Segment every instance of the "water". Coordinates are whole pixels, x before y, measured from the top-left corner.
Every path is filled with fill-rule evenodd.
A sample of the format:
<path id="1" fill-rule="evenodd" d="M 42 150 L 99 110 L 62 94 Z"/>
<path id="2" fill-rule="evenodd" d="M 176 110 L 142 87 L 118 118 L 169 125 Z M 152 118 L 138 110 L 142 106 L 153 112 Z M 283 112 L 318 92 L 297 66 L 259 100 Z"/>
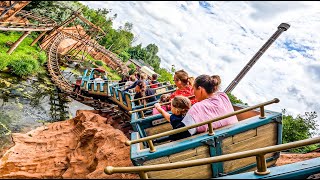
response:
<path id="1" fill-rule="evenodd" d="M 69 98 L 57 100 L 57 90 L 46 75 L 39 75 L 38 77 L 25 80 L 21 78 L 13 76 L 7 73 L 0 73 L 0 158 L 6 149 L 13 145 L 11 135 L 13 133 L 25 133 L 31 130 L 48 123 L 69 119 L 75 116 L 78 109 L 94 109 L 90 107 Z M 59 103 L 66 105 L 68 108 L 63 109 L 53 103 L 54 98 Z"/>

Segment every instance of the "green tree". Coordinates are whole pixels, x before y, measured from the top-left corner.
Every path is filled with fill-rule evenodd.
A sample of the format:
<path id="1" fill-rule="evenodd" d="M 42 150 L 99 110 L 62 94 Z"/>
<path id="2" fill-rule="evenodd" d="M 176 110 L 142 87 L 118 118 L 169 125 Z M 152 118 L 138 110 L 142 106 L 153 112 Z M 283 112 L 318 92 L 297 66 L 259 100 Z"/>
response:
<path id="1" fill-rule="evenodd" d="M 122 52 L 118 55 L 120 59 L 124 62 L 127 62 L 130 58 L 130 54 L 128 52 L 124 51 Z"/>
<path id="2" fill-rule="evenodd" d="M 131 64 L 127 66 L 130 68 L 129 73 L 130 75 L 134 73 L 136 71 L 136 67 L 132 62 Z"/>
<path id="3" fill-rule="evenodd" d="M 158 76 L 158 81 L 161 82 L 168 81 L 172 84 L 174 84 L 173 77 L 171 73 L 167 70 L 163 68 L 158 68 L 160 69 L 155 72 L 157 73 L 161 76 L 159 78 Z"/>
<path id="4" fill-rule="evenodd" d="M 130 47 L 134 37 L 134 35 L 130 32 L 123 30 L 117 30 L 111 29 L 105 37 L 100 41 L 103 46 L 104 46 L 111 51 L 117 54 L 121 54 L 122 52 L 127 51 Z"/>
<path id="5" fill-rule="evenodd" d="M 305 112 L 304 116 L 299 114 L 295 118 L 291 115 L 286 115 L 286 110 L 284 109 L 282 110 L 283 116 L 283 121 L 282 119 L 283 127 L 283 143 L 287 143 L 306 139 L 310 138 L 317 133 L 316 132 L 318 126 L 316 122 L 317 115 L 316 112 Z M 289 150 L 291 152 L 296 152 L 305 153 L 313 150 L 319 147 L 316 145 L 308 145 L 310 146 L 306 146 Z"/>
<path id="6" fill-rule="evenodd" d="M 160 66 L 161 60 L 156 54 L 158 53 L 158 47 L 154 44 L 148 44 L 144 49 L 140 43 L 138 46 L 132 47 L 128 49 L 128 53 L 130 54 L 132 59 L 140 59 L 154 68 L 155 71 L 159 70 Z"/>

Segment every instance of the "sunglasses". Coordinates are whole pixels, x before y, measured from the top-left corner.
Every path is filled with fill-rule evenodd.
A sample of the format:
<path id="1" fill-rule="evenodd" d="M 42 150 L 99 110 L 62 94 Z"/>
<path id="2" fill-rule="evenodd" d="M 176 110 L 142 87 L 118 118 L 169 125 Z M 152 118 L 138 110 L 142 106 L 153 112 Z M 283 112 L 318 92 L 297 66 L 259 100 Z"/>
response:
<path id="1" fill-rule="evenodd" d="M 181 79 L 175 78 L 174 81 L 176 82 L 180 80 Z"/>

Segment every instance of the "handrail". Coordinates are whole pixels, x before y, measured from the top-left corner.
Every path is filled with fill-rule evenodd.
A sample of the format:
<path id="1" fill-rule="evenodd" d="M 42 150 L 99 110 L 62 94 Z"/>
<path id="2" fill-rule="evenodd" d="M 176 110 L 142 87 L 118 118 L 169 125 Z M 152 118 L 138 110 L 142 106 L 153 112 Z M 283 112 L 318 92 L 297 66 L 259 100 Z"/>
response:
<path id="1" fill-rule="evenodd" d="M 163 85 L 158 87 L 156 88 L 152 88 L 154 89 L 158 89 L 162 87 L 175 86 L 175 84 L 168 84 L 164 85 L 166 82 L 158 82 L 160 83 L 156 83 L 151 85 L 146 85 L 146 87 L 149 87 L 153 85 L 161 85 L 159 84 Z M 122 87 L 125 85 L 122 85 L 118 87 Z"/>
<path id="2" fill-rule="evenodd" d="M 134 144 L 142 142 L 147 141 L 150 149 L 149 151 L 151 152 L 155 152 L 156 150 L 153 144 L 152 140 L 160 137 L 167 136 L 174 134 L 175 134 L 186 131 L 190 129 L 198 127 L 203 125 L 208 124 L 209 130 L 208 136 L 209 135 L 214 135 L 214 133 L 213 128 L 211 123 L 222 119 L 226 118 L 245 112 L 255 109 L 260 107 L 260 117 L 258 118 L 265 118 L 264 110 L 264 106 L 274 103 L 278 103 L 280 101 L 278 98 L 274 98 L 273 100 L 268 101 L 264 103 L 258 104 L 253 106 L 229 113 L 225 115 L 217 117 L 213 119 L 202 122 L 188 126 L 172 130 L 164 132 L 150 136 L 141 138 L 140 139 L 129 141 L 131 140 L 129 140 L 124 143 L 128 146 L 132 144 Z"/>
<path id="3" fill-rule="evenodd" d="M 130 114 L 137 112 L 138 112 L 150 109 L 154 108 L 154 104 L 153 106 L 151 106 L 139 109 L 127 112 Z M 160 106 L 170 104 L 171 102 L 170 100 L 169 102 L 161 103 Z M 189 98 L 189 99 L 195 97 L 195 95 L 190 96 L 186 97 Z"/>
<path id="4" fill-rule="evenodd" d="M 148 96 L 147 96 L 140 98 L 130 100 L 130 102 L 132 102 L 145 99 L 159 95 L 169 93 L 176 91 L 174 88 L 173 90 L 169 90 L 161 93 L 155 94 Z"/>
<path id="5" fill-rule="evenodd" d="M 271 173 L 267 168 L 266 160 L 264 156 L 266 154 L 299 147 L 313 144 L 320 143 L 320 136 L 318 137 L 312 138 L 283 144 L 254 149 L 245 151 L 228 154 L 212 157 L 193 160 L 176 162 L 172 163 L 160 164 L 144 166 L 128 167 L 118 167 L 108 166 L 103 170 L 106 174 L 110 175 L 114 173 L 138 173 L 143 180 L 148 178 L 146 172 L 151 171 L 157 171 L 173 169 L 183 168 L 203 165 L 220 162 L 238 159 L 249 157 L 256 156 L 257 169 L 254 173 L 258 175 L 265 175 Z"/>

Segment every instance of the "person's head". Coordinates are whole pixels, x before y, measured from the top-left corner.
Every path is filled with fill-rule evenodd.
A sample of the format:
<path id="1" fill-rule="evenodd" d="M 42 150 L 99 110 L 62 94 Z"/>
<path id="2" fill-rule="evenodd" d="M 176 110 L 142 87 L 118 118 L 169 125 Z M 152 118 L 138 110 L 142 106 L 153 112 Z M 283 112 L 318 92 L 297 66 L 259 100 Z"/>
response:
<path id="1" fill-rule="evenodd" d="M 218 91 L 221 83 L 221 80 L 219 76 L 217 75 L 210 76 L 208 75 L 200 75 L 195 79 L 193 87 L 194 89 L 194 94 L 197 100 L 197 101 L 201 101 L 207 98 L 214 93 Z"/>
<path id="2" fill-rule="evenodd" d="M 129 80 L 132 81 L 136 81 L 136 77 L 134 75 L 130 75 Z"/>
<path id="3" fill-rule="evenodd" d="M 157 74 L 152 74 L 152 79 L 153 81 L 157 80 L 158 76 Z"/>
<path id="4" fill-rule="evenodd" d="M 137 71 L 136 75 L 135 75 L 138 80 L 141 78 L 140 72 L 139 74 Z"/>
<path id="5" fill-rule="evenodd" d="M 139 79 L 135 88 L 135 91 L 136 93 L 143 92 L 146 90 L 146 85 L 144 81 L 140 80 Z"/>
<path id="6" fill-rule="evenodd" d="M 188 85 L 189 81 L 188 73 L 183 70 L 178 70 L 180 71 L 176 71 L 174 77 L 174 82 L 178 89 L 182 88 Z"/>
<path id="7" fill-rule="evenodd" d="M 147 80 L 147 75 L 144 73 L 142 73 L 140 79 L 141 80 Z"/>
<path id="8" fill-rule="evenodd" d="M 170 100 L 170 94 L 164 94 L 160 96 L 160 103 L 163 103 L 171 101 Z"/>
<path id="9" fill-rule="evenodd" d="M 173 114 L 178 115 L 185 115 L 190 108 L 191 106 L 191 102 L 189 98 L 182 96 L 176 96 L 172 99 L 171 104 L 171 110 Z"/>

